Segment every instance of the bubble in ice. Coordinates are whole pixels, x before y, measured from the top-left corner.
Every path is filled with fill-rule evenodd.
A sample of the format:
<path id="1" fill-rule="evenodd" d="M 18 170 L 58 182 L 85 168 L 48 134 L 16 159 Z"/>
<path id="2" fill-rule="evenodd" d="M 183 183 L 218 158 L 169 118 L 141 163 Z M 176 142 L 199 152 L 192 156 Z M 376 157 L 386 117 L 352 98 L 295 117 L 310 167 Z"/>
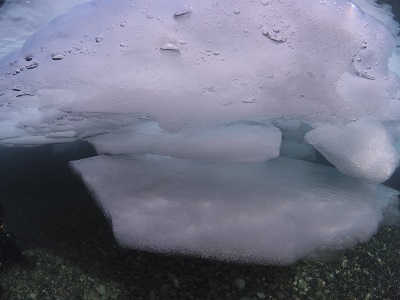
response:
<path id="1" fill-rule="evenodd" d="M 287 41 L 287 38 L 280 33 L 278 29 L 273 30 L 272 31 L 265 28 L 262 30 L 262 34 L 269 38 L 269 39 L 279 43 L 283 43 Z M 278 31 L 276 32 L 275 30 L 276 30 Z"/>
<path id="2" fill-rule="evenodd" d="M 175 45 L 172 43 L 167 43 L 161 46 L 161 50 L 168 50 L 175 51 L 179 51 L 179 48 Z"/>
<path id="3" fill-rule="evenodd" d="M 64 55 L 62 54 L 54 54 L 50 57 L 52 57 L 52 60 L 60 60 L 64 59 Z"/>
<path id="4" fill-rule="evenodd" d="M 174 15 L 175 17 L 179 17 L 187 14 L 191 11 L 189 8 L 184 8 L 186 9 L 182 9 L 175 12 Z"/>
<path id="5" fill-rule="evenodd" d="M 26 69 L 33 69 L 37 67 L 38 67 L 39 63 L 38 62 L 34 62 L 26 66 Z"/>

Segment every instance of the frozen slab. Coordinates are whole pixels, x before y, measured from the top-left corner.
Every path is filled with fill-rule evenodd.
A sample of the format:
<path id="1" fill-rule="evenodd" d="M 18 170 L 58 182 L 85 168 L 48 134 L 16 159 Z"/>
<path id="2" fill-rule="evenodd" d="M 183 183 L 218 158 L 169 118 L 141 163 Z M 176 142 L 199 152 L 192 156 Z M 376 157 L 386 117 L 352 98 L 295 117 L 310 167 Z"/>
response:
<path id="1" fill-rule="evenodd" d="M 398 192 L 382 185 L 369 184 L 341 174 L 336 169 L 307 162 L 285 158 L 280 158 L 257 164 L 223 164 L 201 163 L 155 155 L 137 156 L 102 156 L 71 162 L 71 167 L 83 180 L 112 224 L 115 236 L 121 245 L 132 248 L 168 253 L 179 253 L 226 260 L 267 264 L 291 264 L 302 258 L 316 258 L 333 251 L 344 249 L 366 241 L 376 232 L 381 221 L 383 212 Z"/>
<path id="2" fill-rule="evenodd" d="M 309 132 L 305 135 L 305 140 L 312 145 L 330 162 L 341 172 L 344 174 L 364 179 L 371 182 L 381 183 L 387 180 L 392 175 L 396 168 L 399 160 L 399 156 L 394 145 L 394 139 L 381 124 L 372 122 L 358 121 L 344 127 L 330 126 L 323 126 L 315 129 Z"/>
<path id="3" fill-rule="evenodd" d="M 90 138 L 88 140 L 95 148 L 97 154 L 156 154 L 188 159 L 195 160 L 238 163 L 253 162 L 261 162 L 278 157 L 280 153 L 281 139 L 282 134 L 279 129 L 271 124 L 267 124 L 243 122 L 238 122 L 212 130 L 208 130 L 195 134 L 170 133 L 160 128 L 157 122 L 148 122 L 138 125 L 125 127 L 120 130 L 116 130 L 111 133 Z"/>

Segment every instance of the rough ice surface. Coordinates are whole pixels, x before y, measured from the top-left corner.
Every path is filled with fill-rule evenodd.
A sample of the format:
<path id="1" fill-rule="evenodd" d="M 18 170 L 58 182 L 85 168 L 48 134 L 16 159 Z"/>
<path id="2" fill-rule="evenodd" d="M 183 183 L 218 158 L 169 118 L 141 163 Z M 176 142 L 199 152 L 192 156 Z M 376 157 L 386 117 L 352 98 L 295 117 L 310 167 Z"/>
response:
<path id="1" fill-rule="evenodd" d="M 257 263 L 280 264 L 290 264 L 304 257 L 316 258 L 335 250 L 341 250 L 367 240 L 376 232 L 384 210 L 398 191 L 379 185 L 369 184 L 343 175 L 333 168 L 293 159 L 280 158 L 261 164 L 210 164 L 159 156 L 100 156 L 73 162 L 72 166 L 93 193 L 107 216 L 111 219 L 115 236 L 122 245 L 135 248 L 173 253 L 182 253 L 214 258 Z"/>
<path id="2" fill-rule="evenodd" d="M 366 240 L 376 231 L 386 207 L 395 208 L 392 191 L 378 184 L 391 176 L 398 164 L 398 148 L 400 124 L 399 53 L 395 49 L 398 24 L 391 19 L 386 7 L 376 9 L 371 1 L 360 2 L 366 11 L 376 15 L 378 19 L 363 11 L 352 2 L 343 0 L 311 1 L 307 0 L 254 1 L 245 2 L 204 0 L 189 4 L 183 0 L 159 1 L 94 0 L 83 4 L 54 19 L 28 39 L 20 49 L 9 53 L 0 60 L 0 146 L 15 147 L 66 143 L 77 140 L 89 140 L 102 156 L 73 164 L 111 219 L 116 236 L 124 245 L 161 251 L 179 251 L 210 257 L 285 264 L 316 253 L 345 248 Z M 342 174 L 309 163 L 282 158 L 282 156 L 305 160 L 315 160 L 315 149 L 319 150 Z M 17 44 L 25 39 L 27 30 L 21 27 L 21 32 L 13 35 Z M 0 34 L 5 34 L 7 17 L 0 20 Z M 192 236 L 185 236 L 181 230 L 190 229 L 190 221 L 194 222 Z M 49 15 L 45 10 L 35 9 L 42 21 Z M 36 8 L 45 8 L 49 1 L 36 1 Z M 157 154 L 171 157 L 135 156 L 131 154 Z M 66 3 L 51 1 L 58 11 Z M 8 51 L 16 45 L 6 39 Z M 157 235 L 157 229 L 166 232 L 164 237 Z M 11 13 L 5 4 L 3 12 Z"/>
<path id="3" fill-rule="evenodd" d="M 99 0 L 84 4 L 52 21 L 25 44 L 22 49 L 4 58 L 0 63 L 2 94 L 1 99 L 6 113 L 7 121 L 11 113 L 16 113 L 14 127 L 24 128 L 28 135 L 44 135 L 50 131 L 65 131 L 61 118 L 72 118 L 90 113 L 115 114 L 132 114 L 132 123 L 141 116 L 149 116 L 158 122 L 160 127 L 169 131 L 177 131 L 219 126 L 240 120 L 275 118 L 303 119 L 308 121 L 341 124 L 366 116 L 375 119 L 392 119 L 400 116 L 400 104 L 390 100 L 397 94 L 398 76 L 388 70 L 388 60 L 396 43 L 392 35 L 379 21 L 361 12 L 359 8 L 347 1 L 326 1 L 325 6 L 317 1 L 277 1 L 266 6 L 257 0 L 240 8 L 240 14 L 235 14 L 230 3 L 215 3 L 210 0 L 195 4 L 188 13 L 174 17 L 175 12 L 185 8 L 185 2 L 171 1 L 166 5 L 136 1 L 132 4 L 121 0 L 112 2 Z M 75 128 L 78 137 L 86 126 L 79 120 L 69 120 L 68 125 Z M 96 126 L 105 133 L 109 128 L 100 121 Z M 286 41 L 277 42 L 269 36 L 282 35 Z M 33 108 L 36 119 L 31 118 Z"/>
<path id="4" fill-rule="evenodd" d="M 312 145 L 319 151 L 342 173 L 352 176 L 365 179 L 372 182 L 382 183 L 390 177 L 396 168 L 399 160 L 399 156 L 395 148 L 394 140 L 390 134 L 378 123 L 370 123 L 362 121 L 358 121 L 341 128 L 330 125 L 314 129 L 306 134 L 305 140 Z"/>

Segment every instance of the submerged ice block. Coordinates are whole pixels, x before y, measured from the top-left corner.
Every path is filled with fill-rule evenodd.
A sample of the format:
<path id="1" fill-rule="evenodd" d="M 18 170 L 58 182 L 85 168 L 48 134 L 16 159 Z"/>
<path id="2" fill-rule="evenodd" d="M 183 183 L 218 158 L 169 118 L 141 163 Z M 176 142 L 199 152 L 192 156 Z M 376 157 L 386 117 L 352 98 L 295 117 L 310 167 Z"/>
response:
<path id="1" fill-rule="evenodd" d="M 342 128 L 330 125 L 317 128 L 309 132 L 305 136 L 305 140 L 312 145 L 326 157 L 341 173 L 360 178 L 373 182 L 381 183 L 389 179 L 397 167 L 399 159 L 399 155 L 396 150 L 393 137 L 385 130 L 381 124 L 362 121 L 357 121 Z"/>
<path id="2" fill-rule="evenodd" d="M 280 158 L 257 164 L 223 164 L 203 163 L 152 155 L 139 156 L 100 156 L 72 162 L 71 167 L 83 180 L 111 222 L 115 236 L 121 245 L 134 248 L 169 253 L 180 253 L 218 259 L 268 264 L 290 264 L 304 257 L 317 258 L 334 251 L 344 249 L 366 241 L 377 231 L 385 209 L 398 192 L 382 185 L 369 184 L 341 174 L 333 168 L 302 161 L 285 158 Z"/>
<path id="3" fill-rule="evenodd" d="M 279 156 L 282 135 L 279 129 L 271 124 L 240 122 L 235 123 L 216 129 L 196 134 L 187 135 L 175 133 L 169 133 L 161 129 L 156 122 L 147 122 L 136 126 L 124 128 L 120 130 L 116 130 L 111 133 L 87 139 L 94 146 L 97 154 L 156 154 L 195 160 L 238 163 L 253 162 L 260 162 L 275 158 Z"/>

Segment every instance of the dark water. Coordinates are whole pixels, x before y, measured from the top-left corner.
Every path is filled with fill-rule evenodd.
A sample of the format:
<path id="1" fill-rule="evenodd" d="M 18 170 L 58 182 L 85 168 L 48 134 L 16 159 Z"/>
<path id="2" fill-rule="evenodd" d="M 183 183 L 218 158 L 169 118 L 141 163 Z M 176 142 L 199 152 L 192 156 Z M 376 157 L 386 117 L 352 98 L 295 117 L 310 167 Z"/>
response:
<path id="1" fill-rule="evenodd" d="M 77 180 L 70 171 L 68 164 L 69 161 L 81 159 L 96 155 L 94 149 L 86 142 L 77 142 L 72 144 L 64 151 L 58 153 L 54 153 L 51 145 L 46 145 L 38 147 L 20 148 L 0 148 L 0 182 L 1 192 L 35 191 L 39 191 L 47 189 L 65 189 L 72 185 L 76 184 Z"/>

